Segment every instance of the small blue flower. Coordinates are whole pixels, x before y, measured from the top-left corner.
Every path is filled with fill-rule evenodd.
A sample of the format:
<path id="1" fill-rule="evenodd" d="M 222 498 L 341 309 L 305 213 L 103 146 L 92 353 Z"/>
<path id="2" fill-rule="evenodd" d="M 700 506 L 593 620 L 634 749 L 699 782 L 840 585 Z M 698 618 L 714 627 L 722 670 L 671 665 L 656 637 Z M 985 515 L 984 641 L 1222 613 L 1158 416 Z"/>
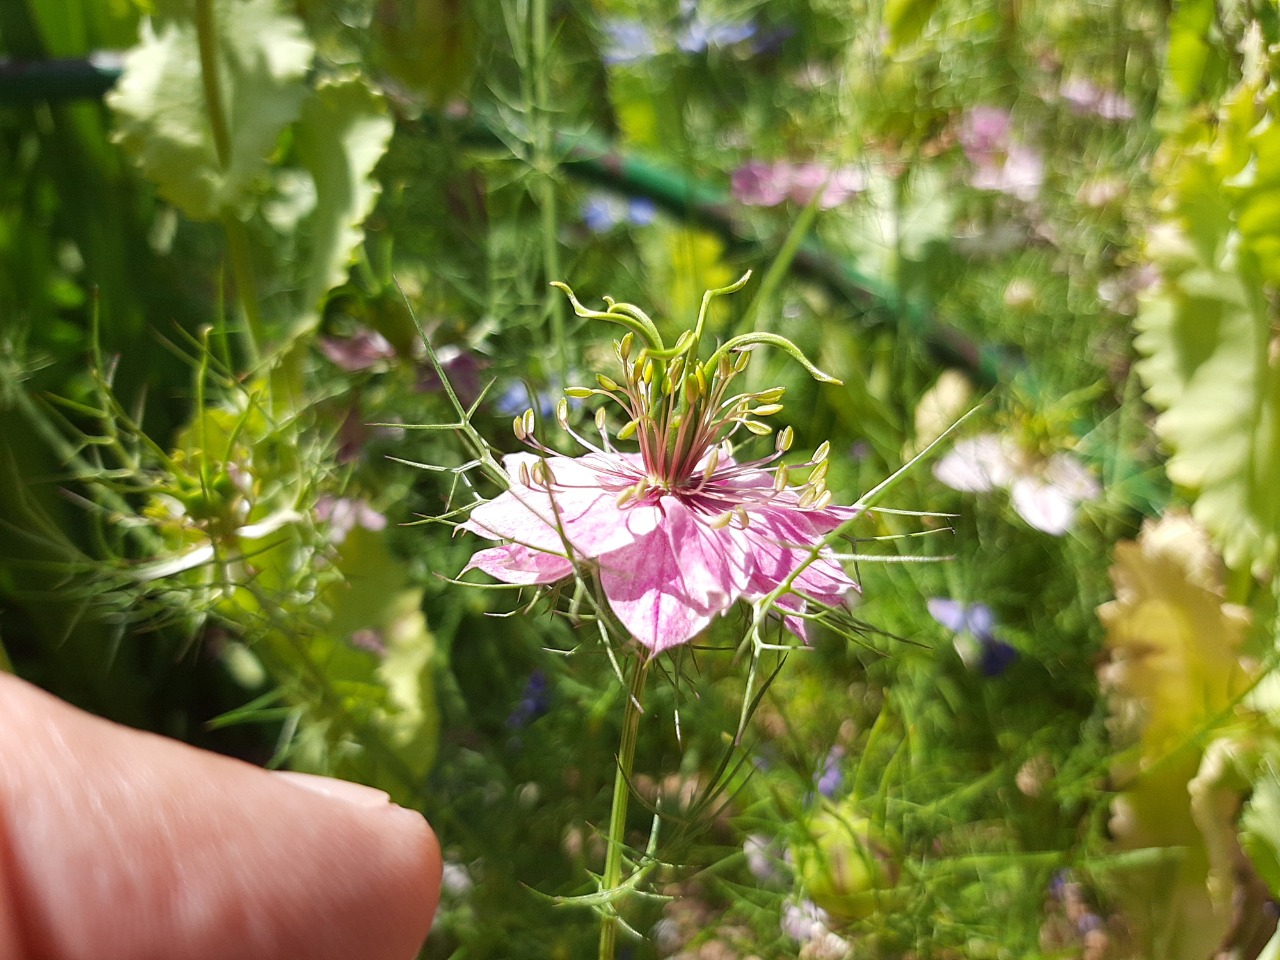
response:
<path id="1" fill-rule="evenodd" d="M 618 65 L 639 62 L 653 57 L 657 51 L 657 44 L 651 31 L 638 19 L 610 19 L 603 24 L 605 42 L 602 54 L 604 62 L 609 65 Z"/>
<path id="2" fill-rule="evenodd" d="M 684 53 L 700 53 L 708 49 L 729 47 L 752 38 L 757 32 L 756 24 L 749 20 L 715 19 L 704 16 L 695 0 L 684 0 L 681 4 L 681 16 L 683 26 L 676 38 L 677 45 Z"/>
<path id="3" fill-rule="evenodd" d="M 990 678 L 1001 676 L 1018 657 L 1017 649 L 995 636 L 996 621 L 993 613 L 987 605 L 980 603 L 966 604 L 947 598 L 931 598 L 926 602 L 929 613 L 938 623 L 955 633 L 955 645 L 958 653 L 967 666 Z"/>
<path id="4" fill-rule="evenodd" d="M 822 769 L 816 779 L 816 786 L 819 794 L 828 799 L 833 799 L 842 785 L 844 777 L 843 768 L 843 763 L 845 752 L 843 748 L 837 745 L 829 750 Z"/>
<path id="5" fill-rule="evenodd" d="M 582 209 L 582 217 L 585 224 L 593 233 L 604 233 L 623 223 L 639 226 L 644 226 L 652 222 L 657 214 L 657 208 L 651 199 L 640 197 L 625 199 L 602 193 L 591 194 L 584 202 Z"/>
<path id="6" fill-rule="evenodd" d="M 522 381 L 512 381 L 494 401 L 494 407 L 500 414 L 513 417 L 521 415 L 531 407 L 545 419 L 554 416 L 559 394 L 549 389 L 538 391 L 531 396 L 530 388 Z"/>
<path id="7" fill-rule="evenodd" d="M 507 720 L 507 726 L 514 730 L 524 729 L 534 720 L 546 713 L 550 708 L 550 696 L 548 676 L 541 670 L 535 669 L 528 678 L 520 701 L 512 711 Z"/>

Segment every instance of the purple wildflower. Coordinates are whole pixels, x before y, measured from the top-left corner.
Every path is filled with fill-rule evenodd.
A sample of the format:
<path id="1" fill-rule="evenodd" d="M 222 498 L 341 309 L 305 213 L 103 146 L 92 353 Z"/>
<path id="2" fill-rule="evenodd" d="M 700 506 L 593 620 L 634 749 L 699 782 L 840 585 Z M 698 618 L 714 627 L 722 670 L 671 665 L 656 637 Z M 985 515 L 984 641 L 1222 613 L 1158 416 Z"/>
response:
<path id="1" fill-rule="evenodd" d="M 492 501 L 477 506 L 460 528 L 505 544 L 476 552 L 464 571 L 476 568 L 511 584 L 547 584 L 571 576 L 577 564 L 588 560 L 615 617 L 653 655 L 687 642 L 740 600 L 753 602 L 774 594 L 786 628 L 803 640 L 808 602 L 835 607 L 858 585 L 846 575 L 823 539 L 857 512 L 833 505 L 825 484 L 827 445 L 800 467 L 774 466 L 791 445 L 791 431 L 783 430 L 771 455 L 741 463 L 733 456 L 730 437 L 741 429 L 761 435 L 771 432 L 758 418 L 781 411 L 782 388 L 732 396 L 728 387 L 749 363 L 748 345 L 785 342 L 771 334 L 750 334 L 730 340 L 703 364 L 696 355 L 709 296 L 693 333 L 682 336 L 676 348 L 666 350 L 651 320 L 633 305 L 609 303 L 609 312 L 586 311 L 569 293 L 578 315 L 621 322 L 642 333 L 650 345 L 634 352 L 634 332 L 614 345 L 624 378 L 597 377 L 600 387 L 567 390 L 572 398 L 603 397 L 619 406 L 628 420 L 617 436 L 638 441 L 638 453 L 617 451 L 606 432 L 603 408 L 595 419 L 603 440 L 599 447 L 570 429 L 564 399 L 556 412 L 562 428 L 590 452 L 575 459 L 557 454 L 534 439 L 532 411 L 515 420 L 516 436 L 538 452 L 508 455 L 503 462 L 511 487 Z M 789 485 L 789 472 L 807 467 L 810 477 L 801 487 Z M 812 375 L 831 380 L 804 361 Z"/>
<path id="2" fill-rule="evenodd" d="M 987 678 L 999 676 L 1018 658 L 1017 649 L 995 636 L 996 621 L 993 613 L 987 605 L 981 603 L 965 604 L 948 598 L 932 598 L 927 601 L 927 607 L 934 620 L 956 634 L 955 644 L 958 652 L 967 665 L 975 667 Z"/>
<path id="3" fill-rule="evenodd" d="M 544 671 L 535 669 L 528 678 L 520 700 L 507 719 L 507 726 L 516 730 L 526 727 L 534 720 L 546 713 L 550 708 L 550 695 L 548 679 Z"/>
<path id="4" fill-rule="evenodd" d="M 823 767 L 816 779 L 816 786 L 819 794 L 828 799 L 833 799 L 842 786 L 844 777 L 843 764 L 845 753 L 844 748 L 836 744 L 828 752 L 824 761 Z"/>

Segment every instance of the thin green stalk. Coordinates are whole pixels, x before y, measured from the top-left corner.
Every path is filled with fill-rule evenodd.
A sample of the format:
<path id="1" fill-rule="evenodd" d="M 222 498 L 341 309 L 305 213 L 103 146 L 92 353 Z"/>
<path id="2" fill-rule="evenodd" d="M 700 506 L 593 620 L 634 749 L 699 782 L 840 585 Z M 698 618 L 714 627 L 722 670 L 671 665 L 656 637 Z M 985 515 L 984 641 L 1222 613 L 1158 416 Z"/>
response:
<path id="1" fill-rule="evenodd" d="M 607 850 L 602 889 L 607 893 L 619 888 L 622 878 L 622 872 L 625 828 L 640 716 L 642 712 L 642 697 L 650 659 L 642 654 L 633 665 L 625 708 L 612 800 Z M 602 918 L 598 960 L 614 960 L 615 954 L 618 919 L 611 904 Z"/>
<path id="2" fill-rule="evenodd" d="M 547 22 L 548 16 L 546 0 L 533 0 L 531 10 L 531 36 L 532 104 L 534 139 L 534 164 L 538 179 L 537 194 L 541 217 L 544 276 L 548 282 L 561 276 L 557 236 L 558 232 L 554 172 L 557 164 L 553 154 L 554 136 L 549 105 L 547 56 L 548 52 Z M 563 384 L 568 376 L 568 357 L 562 305 L 559 299 L 548 292 L 545 301 L 552 339 L 556 346 L 559 379 Z"/>
<path id="3" fill-rule="evenodd" d="M 196 0 L 196 23 L 202 83 L 209 122 L 219 165 L 224 172 L 230 167 L 232 150 L 230 128 L 224 102 L 218 59 L 218 39 L 214 0 Z M 225 213 L 222 221 L 227 237 L 232 272 L 238 297 L 246 323 L 244 340 L 249 366 L 256 366 L 262 323 L 255 295 L 254 278 L 247 234 L 242 223 L 230 213 Z"/>

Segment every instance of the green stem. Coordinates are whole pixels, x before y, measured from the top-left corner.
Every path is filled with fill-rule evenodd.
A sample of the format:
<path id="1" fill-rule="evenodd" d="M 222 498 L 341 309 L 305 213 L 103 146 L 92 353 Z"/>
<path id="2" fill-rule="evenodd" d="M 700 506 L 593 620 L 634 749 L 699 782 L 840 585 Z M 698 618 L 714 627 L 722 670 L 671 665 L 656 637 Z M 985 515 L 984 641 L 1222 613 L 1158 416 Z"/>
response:
<path id="1" fill-rule="evenodd" d="M 207 113 L 219 167 L 224 173 L 231 165 L 232 151 L 230 129 L 224 101 L 218 61 L 218 38 L 214 0 L 196 0 L 196 23 L 202 83 Z M 254 278 L 247 234 L 242 223 L 228 211 L 221 219 L 227 235 L 231 267 L 238 297 L 245 320 L 245 345 L 249 366 L 256 366 L 261 329 L 261 317 L 255 295 Z"/>
<path id="2" fill-rule="evenodd" d="M 639 724 L 644 686 L 650 659 L 642 655 L 633 664 L 625 710 L 613 792 L 606 859 L 602 890 L 608 892 L 617 889 L 621 884 L 626 820 Z M 615 953 L 618 919 L 615 913 L 607 912 L 602 916 L 601 931 L 598 960 L 613 960 Z"/>
<path id="3" fill-rule="evenodd" d="M 554 136 L 549 105 L 547 56 L 548 52 L 548 16 L 546 0 L 533 0 L 531 10 L 532 96 L 534 140 L 534 163 L 537 174 L 537 200 L 541 215 L 543 268 L 547 282 L 561 277 L 557 235 L 556 185 L 554 175 L 557 164 L 553 154 Z M 558 374 L 561 384 L 567 380 L 569 367 L 562 305 L 559 299 L 547 293 L 545 300 L 551 335 L 557 352 Z"/>

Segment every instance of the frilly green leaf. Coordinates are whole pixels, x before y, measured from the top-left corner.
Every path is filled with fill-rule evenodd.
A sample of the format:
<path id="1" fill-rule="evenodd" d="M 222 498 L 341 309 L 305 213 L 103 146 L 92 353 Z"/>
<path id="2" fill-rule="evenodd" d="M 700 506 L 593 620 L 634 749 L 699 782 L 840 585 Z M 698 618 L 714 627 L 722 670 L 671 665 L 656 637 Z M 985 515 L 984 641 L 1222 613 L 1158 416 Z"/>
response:
<path id="1" fill-rule="evenodd" d="M 126 55 L 124 73 L 107 101 L 116 118 L 116 140 L 130 153 L 163 197 L 193 219 L 208 220 L 245 208 L 283 129 L 297 117 L 307 90 L 304 81 L 314 51 L 299 19 L 283 11 L 278 0 L 215 0 L 216 58 L 230 144 L 225 163 L 219 158 L 203 85 L 198 34 L 193 11 L 185 6 L 144 31 L 142 42 Z"/>

